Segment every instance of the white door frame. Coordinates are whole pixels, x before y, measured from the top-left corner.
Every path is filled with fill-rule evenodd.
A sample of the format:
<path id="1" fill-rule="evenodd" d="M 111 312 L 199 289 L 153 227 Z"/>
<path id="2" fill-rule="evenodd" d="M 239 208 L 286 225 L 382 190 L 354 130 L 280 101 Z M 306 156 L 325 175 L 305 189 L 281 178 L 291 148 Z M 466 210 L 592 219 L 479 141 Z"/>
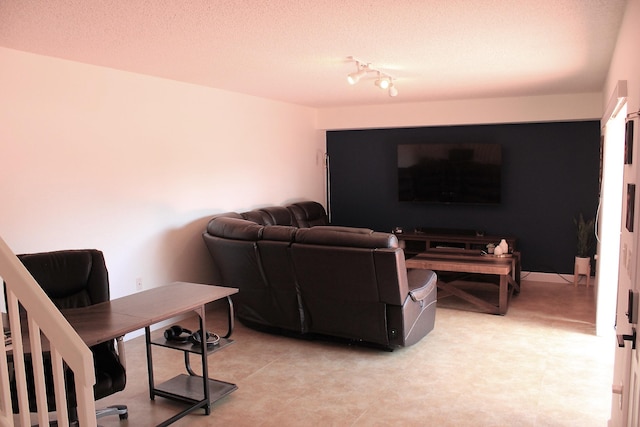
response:
<path id="1" fill-rule="evenodd" d="M 638 186 L 640 169 L 638 165 L 638 129 L 637 112 L 627 115 L 626 94 L 626 84 L 622 85 L 620 81 L 612 98 L 618 95 L 616 104 L 624 108 L 616 107 L 620 114 L 612 113 L 608 123 L 612 129 L 606 131 L 611 134 L 614 144 L 631 147 L 633 155 L 630 161 L 619 163 L 623 173 L 622 189 L 624 196 L 621 206 L 620 227 L 619 263 L 616 298 L 615 329 L 618 339 L 614 340 L 614 369 L 613 376 L 610 427 L 627 426 L 639 427 L 640 391 L 640 360 L 634 331 L 639 320 L 628 315 L 630 311 L 629 292 L 640 290 L 637 278 L 638 266 L 640 262 L 640 228 L 638 219 L 640 202 L 640 186 Z M 626 121 L 630 115 L 634 117 L 636 130 L 633 140 L 625 140 Z M 634 194 L 633 198 L 628 196 Z"/>
<path id="2" fill-rule="evenodd" d="M 596 321 L 596 335 L 603 336 L 610 334 L 615 324 L 617 288 L 621 252 L 620 237 L 622 221 L 623 191 L 624 137 L 624 112 L 620 115 L 621 109 L 626 108 L 627 88 L 627 81 L 619 81 L 610 99 L 601 122 L 604 141 L 602 149 L 602 178 L 597 219 L 596 237 L 598 242 L 596 260 L 596 284 L 597 298 Z"/>

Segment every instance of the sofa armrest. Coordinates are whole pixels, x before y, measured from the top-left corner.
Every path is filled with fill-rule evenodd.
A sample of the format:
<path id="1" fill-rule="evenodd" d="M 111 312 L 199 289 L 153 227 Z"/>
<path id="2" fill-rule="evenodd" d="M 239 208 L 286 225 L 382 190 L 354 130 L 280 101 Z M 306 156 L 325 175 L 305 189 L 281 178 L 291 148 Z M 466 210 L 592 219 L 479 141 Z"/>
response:
<path id="1" fill-rule="evenodd" d="M 435 272 L 431 270 L 419 269 L 409 269 L 407 272 L 407 276 L 409 288 L 409 295 L 414 302 L 423 301 L 430 293 L 432 293 L 437 284 L 437 276 Z"/>

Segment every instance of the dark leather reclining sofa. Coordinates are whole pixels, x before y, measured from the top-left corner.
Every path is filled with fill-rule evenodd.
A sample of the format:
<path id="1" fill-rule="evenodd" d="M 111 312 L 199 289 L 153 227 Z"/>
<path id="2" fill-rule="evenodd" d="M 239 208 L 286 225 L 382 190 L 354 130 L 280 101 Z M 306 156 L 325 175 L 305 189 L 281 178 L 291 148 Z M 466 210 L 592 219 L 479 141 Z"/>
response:
<path id="1" fill-rule="evenodd" d="M 407 270 L 403 252 L 395 235 L 364 229 L 329 225 L 324 207 L 317 202 L 302 202 L 286 206 L 272 206 L 241 213 L 232 212 L 216 215 L 209 222 L 203 237 L 214 263 L 220 285 L 240 288 L 235 300 L 237 317 L 245 325 L 261 330 L 307 336 L 325 336 L 372 344 L 389 349 L 412 345 L 428 334 L 434 328 L 436 305 L 436 273 L 426 270 Z"/>

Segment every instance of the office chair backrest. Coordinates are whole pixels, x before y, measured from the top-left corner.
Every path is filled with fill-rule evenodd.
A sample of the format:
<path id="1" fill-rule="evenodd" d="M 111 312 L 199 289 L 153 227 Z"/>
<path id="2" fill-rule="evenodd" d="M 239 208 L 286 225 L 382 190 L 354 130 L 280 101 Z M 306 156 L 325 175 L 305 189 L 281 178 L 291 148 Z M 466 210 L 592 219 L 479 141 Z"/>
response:
<path id="1" fill-rule="evenodd" d="M 109 300 L 109 287 L 108 274 L 103 255 L 101 251 L 93 249 L 83 249 L 81 250 L 67 250 L 39 253 L 18 255 L 18 257 L 56 306 L 61 309 L 82 307 L 104 302 Z"/>
<path id="2" fill-rule="evenodd" d="M 108 274 L 103 253 L 95 249 L 79 249 L 17 255 L 20 260 L 56 306 L 60 309 L 85 307 L 110 300 Z M 99 399 L 124 389 L 126 382 L 126 371 L 116 355 L 114 341 L 107 341 L 91 347 L 96 367 L 96 383 L 94 387 L 94 398 Z M 47 377 L 51 376 L 51 364 L 48 360 L 45 365 L 45 379 L 47 383 L 47 401 L 50 412 L 55 409 L 55 399 Z M 77 404 L 74 387 L 68 387 L 67 401 L 70 417 Z M 35 397 L 33 387 L 30 383 L 28 387 L 30 410 L 35 412 Z M 67 384 L 73 384 L 73 374 L 69 371 L 65 371 Z M 14 412 L 18 409 L 14 407 Z"/>

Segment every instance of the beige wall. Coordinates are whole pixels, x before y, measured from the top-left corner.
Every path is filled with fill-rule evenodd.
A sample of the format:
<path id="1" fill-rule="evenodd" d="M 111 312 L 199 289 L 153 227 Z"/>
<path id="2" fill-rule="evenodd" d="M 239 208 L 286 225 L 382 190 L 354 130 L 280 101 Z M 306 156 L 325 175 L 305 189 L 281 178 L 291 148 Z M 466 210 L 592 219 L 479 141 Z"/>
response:
<path id="1" fill-rule="evenodd" d="M 638 111 L 640 107 L 640 55 L 637 53 L 640 52 L 640 24 L 640 1 L 636 0 L 629 0 L 615 49 L 605 87 L 602 92 L 606 95 L 605 103 L 613 91 L 618 81 L 623 80 L 627 80 L 628 96 L 628 112 Z"/>
<path id="2" fill-rule="evenodd" d="M 246 210 L 259 206 L 308 199 L 324 202 L 324 171 L 315 159 L 324 146 L 324 133 L 315 129 L 316 114 L 312 109 L 176 82 L 0 48 L 0 156 L 0 235 L 16 253 L 92 247 L 105 251 L 112 287 L 112 297 L 134 292 L 136 278 L 142 277 L 144 287 L 154 287 L 176 280 L 207 281 L 210 276 L 206 249 L 200 236 L 211 214 L 229 210 Z"/>
<path id="3" fill-rule="evenodd" d="M 513 98 L 477 99 L 401 104 L 378 105 L 359 107 L 327 108 L 318 111 L 318 128 L 333 130 L 377 128 L 435 126 L 446 125 L 487 124 L 560 121 L 601 119 L 602 111 L 602 92 L 593 93 L 571 94 Z"/>

